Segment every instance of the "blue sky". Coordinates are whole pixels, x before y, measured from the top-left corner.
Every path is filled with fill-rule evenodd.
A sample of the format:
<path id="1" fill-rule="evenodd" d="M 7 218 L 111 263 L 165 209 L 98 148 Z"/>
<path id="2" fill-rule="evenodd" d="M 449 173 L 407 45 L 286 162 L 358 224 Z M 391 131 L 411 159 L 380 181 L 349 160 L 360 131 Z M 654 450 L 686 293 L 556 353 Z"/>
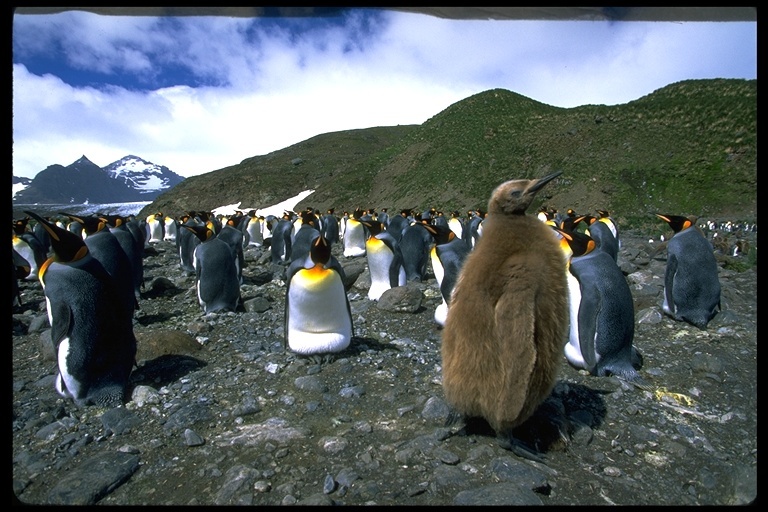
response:
<path id="1" fill-rule="evenodd" d="M 323 133 L 352 129 L 422 123 L 463 98 L 493 88 L 504 88 L 549 105 L 567 108 L 588 104 L 622 105 L 672 83 L 689 79 L 720 78 L 757 78 L 757 22 L 753 21 L 624 21 L 593 19 L 536 20 L 530 19 L 447 19 L 424 14 L 386 10 L 349 9 L 330 11 L 333 16 L 293 17 L 186 16 L 172 17 L 102 15 L 78 10 L 34 15 L 29 7 L 13 17 L 13 175 L 31 177 L 51 164 L 69 165 L 83 155 L 103 167 L 131 153 L 187 177 L 227 167 L 252 156 L 270 153 Z"/>

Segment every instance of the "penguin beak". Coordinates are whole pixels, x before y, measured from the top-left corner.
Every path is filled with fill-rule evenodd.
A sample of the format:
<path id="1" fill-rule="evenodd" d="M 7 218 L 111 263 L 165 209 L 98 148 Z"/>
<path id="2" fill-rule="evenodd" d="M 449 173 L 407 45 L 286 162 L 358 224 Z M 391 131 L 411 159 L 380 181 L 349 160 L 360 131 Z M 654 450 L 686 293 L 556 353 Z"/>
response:
<path id="1" fill-rule="evenodd" d="M 530 193 L 535 192 L 541 189 L 545 185 L 554 179 L 562 174 L 562 171 L 558 171 L 537 180 L 533 182 L 531 186 L 527 189 L 526 193 Z"/>

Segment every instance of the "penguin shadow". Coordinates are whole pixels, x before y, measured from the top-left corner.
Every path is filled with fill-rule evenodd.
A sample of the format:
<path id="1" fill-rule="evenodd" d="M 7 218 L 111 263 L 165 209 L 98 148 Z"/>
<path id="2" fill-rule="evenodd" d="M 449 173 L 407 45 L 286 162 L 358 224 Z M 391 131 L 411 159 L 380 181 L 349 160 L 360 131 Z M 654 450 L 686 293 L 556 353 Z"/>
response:
<path id="1" fill-rule="evenodd" d="M 330 364 L 337 360 L 354 356 L 358 356 L 371 350 L 378 352 L 389 350 L 400 352 L 400 348 L 391 344 L 383 343 L 374 338 L 353 336 L 348 347 L 338 352 L 306 355 L 300 354 L 292 354 L 298 360 L 317 365 L 321 368 Z"/>
<path id="2" fill-rule="evenodd" d="M 143 326 L 148 326 L 157 323 L 161 323 L 169 321 L 174 318 L 178 318 L 181 312 L 177 310 L 172 311 L 168 311 L 152 314 L 140 314 L 135 316 L 134 319 L 137 323 Z"/>
<path id="3" fill-rule="evenodd" d="M 165 354 L 153 359 L 145 361 L 142 365 L 132 371 L 131 378 L 131 383 L 133 386 L 144 385 L 155 387 L 165 386 L 177 381 L 186 375 L 208 365 L 205 361 L 196 358 L 188 355 L 176 354 Z"/>
<path id="4" fill-rule="evenodd" d="M 587 427 L 591 429 L 599 428 L 605 420 L 607 408 L 602 396 L 611 392 L 591 388 L 584 385 L 560 381 L 556 385 L 552 393 L 534 412 L 530 418 L 507 433 L 497 433 L 484 418 L 476 417 L 463 418 L 464 424 L 456 434 L 463 435 L 496 438 L 501 446 L 518 454 L 510 445 L 522 447 L 522 457 L 543 462 L 547 453 L 566 451 L 570 445 L 571 439 L 578 431 Z M 462 419 L 452 412 L 446 422 L 446 426 L 454 425 Z"/>

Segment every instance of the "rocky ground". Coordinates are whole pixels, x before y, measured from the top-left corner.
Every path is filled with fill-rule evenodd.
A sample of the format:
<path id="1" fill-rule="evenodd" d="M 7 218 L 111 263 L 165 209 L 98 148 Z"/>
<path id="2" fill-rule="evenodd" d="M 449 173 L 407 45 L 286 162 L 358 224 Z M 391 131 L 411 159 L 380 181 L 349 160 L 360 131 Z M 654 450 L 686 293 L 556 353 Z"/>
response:
<path id="1" fill-rule="evenodd" d="M 563 364 L 559 380 L 545 410 L 554 411 L 568 423 L 568 440 L 553 437 L 542 413 L 517 432 L 544 453 L 543 463 L 522 459 L 501 447 L 484 424 L 448 424 L 449 411 L 442 398 L 440 356 L 441 332 L 431 317 L 440 300 L 434 278 L 387 293 L 378 304 L 365 297 L 370 281 L 362 258 L 341 261 L 354 283 L 348 293 L 353 312 L 355 336 L 349 349 L 334 357 L 315 361 L 285 352 L 282 347 L 285 284 L 263 250 L 247 249 L 242 312 L 202 315 L 196 300 L 191 277 L 183 276 L 170 241 L 149 247 L 144 259 L 146 283 L 134 329 L 139 342 L 138 364 L 132 376 L 132 398 L 123 408 L 79 408 L 58 396 L 53 387 L 55 363 L 46 342 L 48 328 L 43 294 L 38 282 L 22 283 L 23 305 L 13 310 L 12 490 L 18 502 L 29 504 L 170 505 L 450 505 L 454 504 L 637 505 L 724 505 L 752 503 L 757 497 L 757 426 L 756 267 L 742 272 L 720 268 L 723 310 L 704 331 L 661 315 L 661 294 L 665 259 L 647 240 L 624 233 L 619 261 L 633 292 L 636 316 L 635 345 L 645 357 L 641 375 L 653 385 L 644 391 L 616 379 L 592 377 Z"/>

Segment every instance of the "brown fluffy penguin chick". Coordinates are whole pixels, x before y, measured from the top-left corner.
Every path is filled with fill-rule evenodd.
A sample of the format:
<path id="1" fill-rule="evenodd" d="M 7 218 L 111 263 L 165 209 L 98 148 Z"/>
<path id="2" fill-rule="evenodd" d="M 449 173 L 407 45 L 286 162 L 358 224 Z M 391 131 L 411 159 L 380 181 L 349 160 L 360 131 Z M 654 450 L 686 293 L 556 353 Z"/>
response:
<path id="1" fill-rule="evenodd" d="M 465 261 L 452 294 L 449 311 L 442 334 L 442 384 L 447 402 L 464 418 L 483 417 L 502 440 L 502 444 L 516 442 L 510 431 L 528 419 L 552 391 L 560 367 L 569 324 L 568 287 L 564 269 L 566 260 L 551 227 L 525 212 L 543 186 L 561 174 L 557 172 L 539 179 L 506 181 L 492 192 L 481 238 Z"/>

